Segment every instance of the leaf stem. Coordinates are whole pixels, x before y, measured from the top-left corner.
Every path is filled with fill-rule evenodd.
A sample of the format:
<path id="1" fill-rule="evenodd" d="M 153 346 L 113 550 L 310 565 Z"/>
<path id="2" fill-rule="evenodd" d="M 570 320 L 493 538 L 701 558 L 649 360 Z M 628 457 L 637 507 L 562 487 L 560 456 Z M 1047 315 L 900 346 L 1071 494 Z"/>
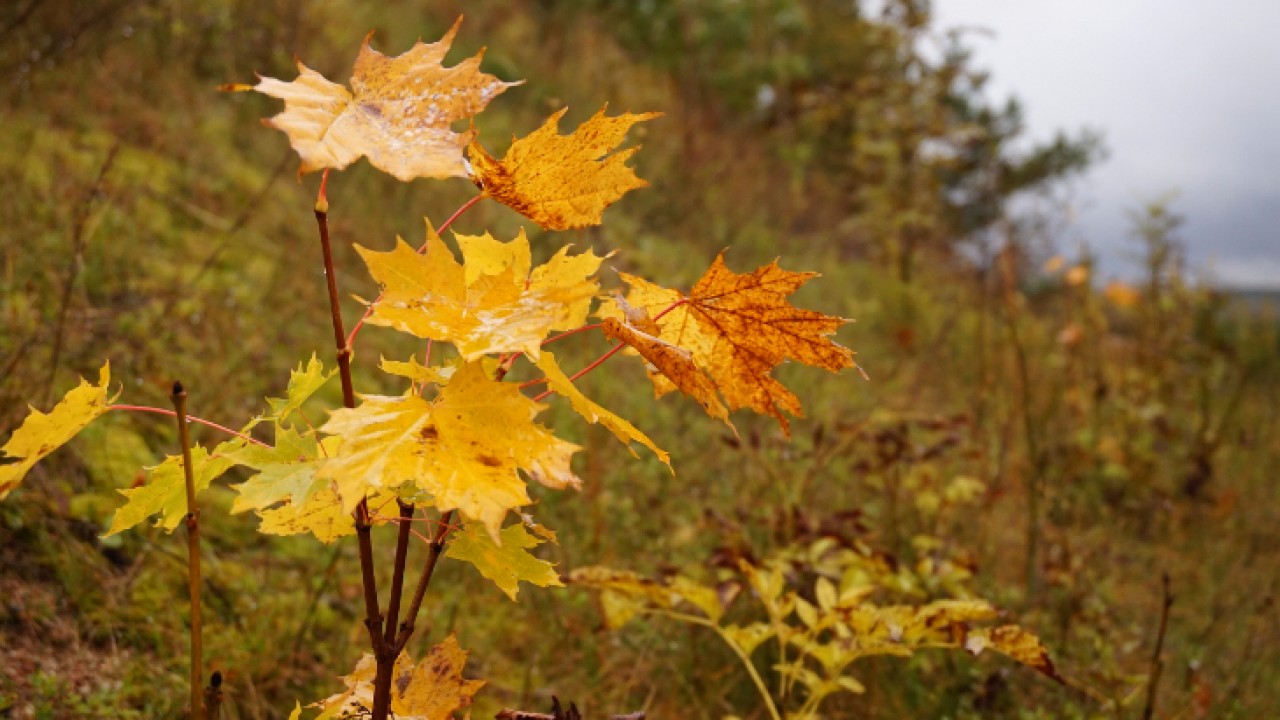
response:
<path id="1" fill-rule="evenodd" d="M 471 198 L 456 210 L 435 232 L 440 235 L 456 220 L 465 212 L 488 196 L 484 194 L 480 194 Z M 381 292 L 376 300 L 368 305 L 363 315 L 353 328 L 347 339 L 347 348 L 353 347 L 355 339 L 373 312 L 374 308 L 383 297 Z M 420 254 L 424 253 L 426 249 L 426 243 L 416 251 Z"/>
<path id="2" fill-rule="evenodd" d="M 440 227 L 436 229 L 437 234 L 442 233 L 447 229 L 463 214 L 473 206 L 489 196 L 482 193 L 471 198 L 462 205 L 448 218 L 444 222 Z M 424 248 L 419 250 L 420 254 L 425 249 L 425 245 Z"/>
<path id="3" fill-rule="evenodd" d="M 190 443 L 189 429 L 185 407 L 187 394 L 181 383 L 174 382 L 171 398 L 173 402 L 182 452 L 187 508 L 186 518 L 188 554 L 188 583 L 191 619 L 190 626 L 190 704 L 192 720 L 204 720 L 202 646 L 202 620 L 200 595 L 201 577 L 199 539 L 199 514 L 196 501 L 193 464 Z"/>
<path id="4" fill-rule="evenodd" d="M 626 347 L 625 343 L 619 343 L 580 371 L 569 377 L 569 381 L 575 381 L 599 366 Z M 581 327 L 544 340 L 542 344 L 543 346 L 556 340 L 585 331 L 602 327 L 602 323 L 588 324 Z M 654 322 L 687 302 L 688 298 L 681 298 L 664 309 L 653 317 Z M 548 382 L 548 378 L 543 377 L 525 382 L 519 385 L 520 390 Z M 547 390 L 532 399 L 540 402 L 555 391 Z"/>
<path id="5" fill-rule="evenodd" d="M 187 416 L 187 420 L 201 424 L 239 438 L 262 447 L 270 447 L 268 444 L 257 439 L 214 422 L 195 416 Z M 112 404 L 106 408 L 110 411 L 128 411 L 163 415 L 173 417 L 177 416 L 176 411 L 156 407 L 125 404 Z"/>
<path id="6" fill-rule="evenodd" d="M 570 381 L 576 380 L 593 370 L 602 364 L 622 350 L 627 346 L 623 343 L 619 343 L 587 366 L 570 377 Z M 553 390 L 547 390 L 532 398 L 535 402 L 544 399 L 555 391 Z M 531 383 L 546 382 L 545 377 L 544 379 Z"/>
<path id="7" fill-rule="evenodd" d="M 600 328 L 603 326 L 603 323 L 591 323 L 562 333 L 548 338 L 542 341 L 541 345 L 545 346 L 551 343 L 564 338 L 584 332 Z"/>

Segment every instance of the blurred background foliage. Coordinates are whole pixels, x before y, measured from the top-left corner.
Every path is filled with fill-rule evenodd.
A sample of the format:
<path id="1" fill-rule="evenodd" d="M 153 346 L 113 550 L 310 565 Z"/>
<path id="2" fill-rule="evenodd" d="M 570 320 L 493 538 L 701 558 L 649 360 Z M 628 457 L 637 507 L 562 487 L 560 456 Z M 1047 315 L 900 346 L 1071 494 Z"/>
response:
<path id="1" fill-rule="evenodd" d="M 574 124 L 599 108 L 665 111 L 666 117 L 638 131 L 640 174 L 653 184 L 610 209 L 603 227 L 551 237 L 529 227 L 544 255 L 565 242 L 619 252 L 612 266 L 686 289 L 722 247 L 740 272 L 780 255 L 786 268 L 821 270 L 798 303 L 859 320 L 841 332 L 872 380 L 782 370 L 809 410 L 787 442 L 769 422 L 742 416 L 737 439 L 677 398 L 652 401 L 638 364 L 614 362 L 584 380 L 587 391 L 646 431 L 676 459 L 676 476 L 553 408 L 565 434 L 584 445 L 582 494 L 543 497 L 533 511 L 561 535 L 550 555 L 564 570 L 598 562 L 648 573 L 707 573 L 724 551 L 762 555 L 827 536 L 907 571 L 914 601 L 979 594 L 1046 639 L 1060 668 L 1093 696 L 989 659 L 942 655 L 869 662 L 858 674 L 868 691 L 830 701 L 832 718 L 1135 717 L 1143 713 L 1165 572 L 1174 591 L 1156 718 L 1256 718 L 1280 707 L 1280 637 L 1276 609 L 1280 508 L 1276 495 L 1278 350 L 1276 316 L 1185 280 L 1175 209 L 1160 201 L 1134 212 L 1135 282 L 1101 285 L 1087 248 L 1055 256 L 1056 194 L 1104 153 L 1098 133 L 1072 130 L 1039 145 L 1024 138 L 1019 105 L 992 103 L 961 35 L 933 25 L 925 0 L 851 1 L 534 0 L 500 3 L 261 0 L 13 0 L 0 11 L 0 436 L 108 357 L 131 402 L 165 406 L 169 382 L 182 378 L 196 414 L 236 426 L 283 389 L 289 367 L 331 345 L 311 212 L 315 176 L 298 181 L 285 139 L 256 123 L 279 108 L 257 96 L 217 94 L 215 85 L 265 75 L 292 78 L 294 57 L 341 81 L 366 30 L 390 54 L 438 37 L 464 8 L 468 14 L 452 58 L 489 46 L 484 67 L 504 79 L 527 79 L 477 119 L 485 144 L 497 150 L 566 104 Z M 44 465 L 0 509 L 0 715 L 48 717 L 177 717 L 186 695 L 185 572 L 180 539 L 149 529 L 99 541 L 124 488 L 175 447 L 169 422 L 112 414 Z M 470 674 L 489 680 L 474 715 L 571 698 L 590 716 L 645 707 L 652 717 L 761 717 L 751 686 L 728 652 L 694 629 L 653 622 L 607 633 L 589 593 L 526 588 L 514 605 L 483 579 L 446 564 L 431 594 L 414 655 L 453 629 L 471 652 Z M 206 651 L 225 675 L 231 717 L 282 718 L 293 703 L 330 694 L 363 645 L 354 546 L 259 536 L 248 519 L 230 516 L 226 485 L 206 493 Z M 369 297 L 374 290 L 350 247 L 421 239 L 423 215 L 439 222 L 475 191 L 466 181 L 399 183 L 362 163 L 333 177 L 331 218 L 344 292 Z M 456 228 L 510 237 L 522 219 L 495 204 L 480 204 Z M 375 328 L 362 336 L 356 365 L 409 350 Z M 583 364 L 605 344 L 586 335 L 556 353 Z M 375 373 L 357 371 L 357 387 L 382 391 Z"/>

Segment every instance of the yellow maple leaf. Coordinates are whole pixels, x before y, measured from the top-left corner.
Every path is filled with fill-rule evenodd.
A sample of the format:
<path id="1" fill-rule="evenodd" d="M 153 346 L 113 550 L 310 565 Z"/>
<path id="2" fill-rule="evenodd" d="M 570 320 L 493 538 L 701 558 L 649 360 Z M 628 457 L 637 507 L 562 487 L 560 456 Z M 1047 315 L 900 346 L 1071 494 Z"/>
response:
<path id="1" fill-rule="evenodd" d="M 501 162 L 490 155 L 475 140 L 468 148 L 473 176 L 486 194 L 526 216 L 547 229 L 562 230 L 601 224 L 603 210 L 628 191 L 648 185 L 625 163 L 639 148 L 614 152 L 632 125 L 658 117 L 662 113 L 624 114 L 607 118 L 604 107 L 568 136 L 558 135 L 558 122 L 568 108 L 555 112 L 538 130 L 521 139 L 515 139 Z"/>
<path id="2" fill-rule="evenodd" d="M 675 386 L 699 399 L 712 415 L 718 415 L 716 405 L 705 400 L 705 390 L 690 392 L 700 381 L 696 370 L 707 373 L 729 409 L 747 408 L 776 418 L 786 433 L 790 426 L 784 412 L 797 417 L 803 415 L 799 399 L 770 374 L 779 363 L 790 360 L 833 371 L 856 366 L 852 352 L 827 338 L 848 320 L 792 306 L 787 298 L 817 273 L 784 271 L 776 261 L 745 275 L 728 270 L 721 254 L 686 296 L 623 273 L 631 291 L 625 299 L 633 317 L 639 313 L 656 321 L 661 331 L 657 338 L 626 323 L 627 311 L 616 302 L 600 314 L 609 319 L 604 331 L 636 349 L 655 367 L 651 375 L 659 395 Z M 688 357 L 669 348 L 687 351 Z"/>
<path id="3" fill-rule="evenodd" d="M 521 394 L 516 384 L 493 381 L 479 361 L 460 366 L 432 402 L 413 394 L 399 397 L 366 396 L 357 408 L 336 410 L 320 431 L 341 437 L 342 443 L 322 466 L 317 476 L 334 479 L 345 511 L 350 512 L 368 494 L 378 488 L 394 488 L 409 482 L 430 495 L 439 511 L 457 510 L 484 524 L 497 543 L 506 512 L 531 502 L 519 470 L 552 487 L 576 486 L 580 483 L 569 467 L 569 458 L 579 447 L 559 439 L 532 421 L 543 407 Z"/>
<path id="4" fill-rule="evenodd" d="M 638 442 L 649 448 L 665 464 L 670 468 L 670 459 L 668 454 L 657 446 L 650 438 L 626 420 L 597 404 L 580 391 L 559 367 L 554 355 L 544 351 L 536 363 L 546 376 L 549 388 L 569 400 L 575 411 L 590 422 L 600 424 L 608 429 L 627 446 L 634 456 L 638 456 L 631 447 L 631 442 Z"/>
<path id="5" fill-rule="evenodd" d="M 501 530 L 501 543 L 495 543 L 483 526 L 467 523 L 461 532 L 454 534 L 445 556 L 469 563 L 486 578 L 491 580 L 513 601 L 517 599 L 519 581 L 524 581 L 543 587 L 563 585 L 553 564 L 534 557 L 528 551 L 542 542 L 529 534 L 522 523 L 513 524 Z"/>
<path id="6" fill-rule="evenodd" d="M 452 720 L 455 712 L 470 705 L 476 692 L 484 685 L 486 681 L 465 679 L 462 675 L 468 653 L 460 648 L 455 635 L 450 634 L 416 665 L 409 654 L 403 651 L 393 666 L 391 688 L 391 709 L 395 717 L 401 720 Z M 322 710 L 321 718 L 366 716 L 373 702 L 376 661 L 372 655 L 365 653 L 352 673 L 342 678 L 347 690 L 314 704 Z"/>
<path id="7" fill-rule="evenodd" d="M 367 35 L 357 57 L 350 81 L 350 90 L 298 62 L 299 78 L 288 82 L 262 76 L 256 85 L 224 85 L 227 90 L 252 90 L 285 101 L 285 111 L 263 122 L 285 133 L 301 159 L 300 174 L 326 168 L 343 169 L 364 155 L 374 166 L 406 182 L 419 177 L 442 178 L 467 176 L 463 150 L 471 140 L 473 132 L 455 133 L 451 128 L 452 123 L 478 115 L 495 96 L 520 82 L 505 82 L 478 70 L 484 51 L 449 68 L 442 65 L 461 22 L 461 16 L 438 43 L 416 43 L 409 51 L 391 58 L 371 48 Z"/>
<path id="8" fill-rule="evenodd" d="M 108 397 L 110 374 L 108 362 L 100 369 L 99 382 L 95 385 L 81 379 L 77 387 L 68 392 L 47 415 L 32 407 L 29 414 L 1 450 L 6 458 L 17 461 L 0 465 L 0 499 L 4 498 L 20 483 L 27 472 L 38 462 L 69 441 L 96 418 L 105 413 L 113 399 Z"/>
<path id="9" fill-rule="evenodd" d="M 467 361 L 486 354 L 520 352 L 537 359 L 542 341 L 552 331 L 574 329 L 584 323 L 599 286 L 594 276 L 603 258 L 589 251 L 573 256 L 564 248 L 546 263 L 529 271 L 529 243 L 522 230 L 510 243 L 499 243 L 488 236 L 459 238 L 465 264 L 460 263 L 428 223 L 425 254 L 419 254 L 398 238 L 396 248 L 385 253 L 356 247 L 383 292 L 367 321 L 425 338 L 453 343 Z"/>
<path id="10" fill-rule="evenodd" d="M 260 518 L 259 533 L 284 536 L 310 533 L 323 543 L 328 544 L 339 538 L 355 534 L 353 515 L 345 510 L 332 484 L 323 482 L 303 499 L 277 507 L 261 510 L 258 514 Z"/>
<path id="11" fill-rule="evenodd" d="M 613 318 L 606 318 L 603 324 L 603 332 L 609 337 L 625 343 L 647 360 L 652 367 L 650 376 L 654 383 L 655 395 L 660 396 L 673 389 L 678 389 L 698 401 L 708 414 L 733 427 L 728 415 L 728 411 L 720 400 L 715 383 L 696 362 L 691 351 L 660 339 Z"/>

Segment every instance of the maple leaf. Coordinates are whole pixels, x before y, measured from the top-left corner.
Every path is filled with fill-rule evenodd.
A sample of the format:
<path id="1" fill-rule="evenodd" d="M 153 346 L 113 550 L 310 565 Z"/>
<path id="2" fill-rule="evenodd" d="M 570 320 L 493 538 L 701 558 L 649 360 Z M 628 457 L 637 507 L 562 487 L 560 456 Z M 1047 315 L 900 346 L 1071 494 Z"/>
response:
<path id="1" fill-rule="evenodd" d="M 172 532 L 188 513 L 183 455 L 170 455 L 160 465 L 150 468 L 151 475 L 146 485 L 136 488 L 119 490 L 129 501 L 118 509 L 105 536 L 111 536 L 136 525 L 153 515 L 160 514 L 155 525 Z M 234 465 L 229 455 L 244 445 L 244 439 L 236 438 L 218 445 L 211 455 L 203 446 L 195 445 L 191 448 L 195 493 L 199 493 L 210 486 L 213 480 L 222 475 Z"/>
<path id="2" fill-rule="evenodd" d="M 603 211 L 627 192 L 648 185 L 625 163 L 639 148 L 614 152 L 632 125 L 658 117 L 662 113 L 624 114 L 614 117 L 605 116 L 606 106 L 566 137 L 558 134 L 558 123 L 568 108 L 555 112 L 539 129 L 522 139 L 515 139 L 501 162 L 489 155 L 476 140 L 467 148 L 473 174 L 485 194 L 514 209 L 546 229 L 563 230 L 601 224 Z"/>
<path id="3" fill-rule="evenodd" d="M 78 386 L 67 393 L 47 415 L 32 407 L 29 414 L 1 450 L 6 458 L 18 461 L 0 465 L 0 500 L 21 483 L 25 475 L 35 464 L 69 441 L 94 420 L 105 412 L 114 398 L 108 398 L 108 387 L 110 380 L 109 362 L 100 369 L 98 385 L 92 384 L 82 378 Z"/>
<path id="4" fill-rule="evenodd" d="M 467 523 L 461 532 L 455 533 L 446 552 L 447 557 L 470 563 L 486 578 L 492 580 L 514 602 L 518 593 L 518 583 L 522 580 L 541 587 L 562 586 L 561 582 L 553 564 L 539 559 L 527 552 L 542 542 L 529 534 L 521 523 L 511 525 L 501 531 L 501 544 L 496 544 L 484 528 L 472 523 Z"/>
<path id="5" fill-rule="evenodd" d="M 461 16 L 438 43 L 417 43 L 407 52 L 391 58 L 369 47 L 370 32 L 358 53 L 350 81 L 351 91 L 298 62 L 299 78 L 288 82 L 262 76 L 256 85 L 226 85 L 223 90 L 252 90 L 285 101 L 285 111 L 263 122 L 285 133 L 301 159 L 300 174 L 326 168 L 343 169 L 364 155 L 374 166 L 406 182 L 419 177 L 439 178 L 467 176 L 463 150 L 471 140 L 473 132 L 455 133 L 450 125 L 480 113 L 494 97 L 520 82 L 505 82 L 478 70 L 484 51 L 449 68 L 442 65 L 461 22 Z"/>
<path id="6" fill-rule="evenodd" d="M 461 649 L 453 633 L 433 647 L 417 665 L 407 653 L 402 652 L 393 665 L 391 688 L 391 711 L 399 720 L 451 720 L 455 712 L 470 705 L 476 692 L 484 685 L 486 681 L 465 679 L 462 675 L 468 653 Z M 368 708 L 372 707 L 376 664 L 374 656 L 365 653 L 352 673 L 342 678 L 347 689 L 311 706 L 323 709 L 320 718 L 368 717 Z"/>
<path id="7" fill-rule="evenodd" d="M 668 454 L 657 446 L 647 435 L 637 429 L 629 422 L 604 408 L 584 395 L 563 372 L 559 367 L 554 355 L 544 351 L 536 363 L 546 376 L 549 388 L 569 400 L 575 411 L 590 422 L 600 424 L 608 429 L 627 446 L 634 456 L 639 457 L 631 447 L 631 442 L 638 442 L 649 448 L 670 469 L 670 459 Z"/>
<path id="8" fill-rule="evenodd" d="M 467 361 L 492 353 L 521 352 L 537 359 L 542 341 L 551 331 L 572 329 L 582 325 L 600 285 L 593 278 L 603 258 L 589 251 L 570 256 L 566 247 L 544 264 L 529 271 L 529 243 L 522 230 L 510 243 L 499 243 L 488 236 L 459 238 L 465 264 L 460 264 L 428 222 L 425 254 L 418 254 L 398 237 L 395 249 L 384 253 L 355 246 L 383 292 L 367 322 L 390 327 L 419 337 L 453 343 Z"/>
<path id="9" fill-rule="evenodd" d="M 728 412 L 720 398 L 715 383 L 696 362 L 691 351 L 668 342 L 612 318 L 605 318 L 602 329 L 606 336 L 624 342 L 647 360 L 652 367 L 650 376 L 654 383 L 656 396 L 660 396 L 675 388 L 695 399 L 709 415 L 724 422 L 732 428 Z"/>
<path id="10" fill-rule="evenodd" d="M 276 441 L 273 447 L 247 444 L 223 455 L 236 464 L 250 467 L 258 472 L 243 483 L 231 487 L 239 493 L 230 510 L 233 514 L 251 510 L 260 510 L 285 501 L 300 505 L 306 504 L 313 492 L 319 488 L 315 476 L 327 451 L 337 444 L 334 440 L 323 451 L 314 433 L 301 434 L 294 428 L 276 424 Z"/>
<path id="11" fill-rule="evenodd" d="M 299 364 L 298 368 L 292 371 L 287 385 L 285 398 L 268 398 L 267 402 L 272 411 L 270 417 L 280 422 L 286 421 L 334 375 L 335 370 L 325 371 L 322 363 L 314 353 L 306 365 Z"/>
<path id="12" fill-rule="evenodd" d="M 774 262 L 745 275 L 728 270 L 721 254 L 686 297 L 631 275 L 621 274 L 631 289 L 626 299 L 634 317 L 637 311 L 654 319 L 661 331 L 656 338 L 626 323 L 627 312 L 616 302 L 600 314 L 614 322 L 606 322 L 605 332 L 633 347 L 655 367 L 650 374 L 659 395 L 676 387 L 700 400 L 713 416 L 719 416 L 717 404 L 707 402 L 705 383 L 697 377 L 700 370 L 710 378 L 729 409 L 747 408 L 776 418 L 785 432 L 789 433 L 788 415 L 802 416 L 800 400 L 770 374 L 782 361 L 791 360 L 833 371 L 856 366 L 852 352 L 827 338 L 848 320 L 794 307 L 787 298 L 817 273 L 785 271 Z"/>
<path id="13" fill-rule="evenodd" d="M 493 381 L 481 362 L 471 362 L 457 369 L 433 402 L 413 394 L 398 397 L 366 396 L 357 408 L 336 410 L 320 431 L 342 438 L 341 444 L 320 469 L 319 476 L 334 479 L 345 510 L 349 512 L 374 488 L 394 488 L 409 482 L 430 495 L 439 511 L 459 509 L 465 516 L 483 522 L 496 543 L 506 511 L 530 503 L 520 469 L 550 487 L 576 486 L 580 483 L 569 467 L 569 458 L 579 447 L 559 439 L 532 421 L 543 407 L 521 394 L 516 384 Z"/>
<path id="14" fill-rule="evenodd" d="M 283 505 L 258 511 L 260 520 L 259 531 L 265 534 L 286 536 L 310 533 L 323 544 L 329 544 L 338 539 L 355 533 L 353 515 L 344 509 L 340 498 L 332 483 L 320 479 L 308 493 L 305 500 L 292 501 Z M 391 491 L 378 491 L 369 497 L 369 507 L 380 507 L 397 499 Z"/>

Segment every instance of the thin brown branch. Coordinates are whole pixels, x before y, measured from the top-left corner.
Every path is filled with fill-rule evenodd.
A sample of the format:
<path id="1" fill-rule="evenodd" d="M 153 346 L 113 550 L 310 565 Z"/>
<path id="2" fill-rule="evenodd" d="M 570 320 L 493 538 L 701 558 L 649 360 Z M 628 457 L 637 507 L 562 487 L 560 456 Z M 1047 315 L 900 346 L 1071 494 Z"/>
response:
<path id="1" fill-rule="evenodd" d="M 102 185 L 114 162 L 120 147 L 118 143 L 111 147 L 93 183 L 86 193 L 77 211 L 71 234 L 72 249 L 61 293 L 58 316 L 54 338 L 50 355 L 45 393 L 46 405 L 51 401 L 56 374 L 60 360 L 72 292 L 83 264 L 83 253 L 86 240 L 84 234 L 94 201 L 101 193 Z"/>
<path id="2" fill-rule="evenodd" d="M 409 541 L 412 531 L 412 520 L 415 509 L 413 505 L 398 501 L 400 514 L 395 558 L 394 563 L 391 594 L 385 624 L 384 646 L 393 646 L 395 641 L 396 625 L 398 618 L 402 594 Z"/>
<path id="3" fill-rule="evenodd" d="M 340 377 L 345 408 L 354 408 L 356 404 L 351 372 L 350 349 L 346 342 L 327 219 L 329 204 L 326 193 L 328 176 L 327 169 L 322 178 L 320 191 L 314 209 L 321 245 Z M 366 613 L 365 623 L 369 630 L 373 649 L 376 655 L 382 650 L 382 618 L 378 604 L 376 580 L 374 569 L 368 506 L 363 500 L 357 507 L 355 514 L 355 523 L 364 590 Z"/>
<path id="4" fill-rule="evenodd" d="M 1169 611 L 1174 601 L 1174 597 L 1171 592 L 1171 584 L 1169 575 L 1166 571 L 1162 576 L 1163 596 L 1162 608 L 1157 637 L 1151 660 L 1151 668 L 1148 679 L 1146 702 L 1142 716 L 1142 720 L 1151 720 L 1154 716 L 1156 704 L 1158 686 L 1163 668 L 1163 661 L 1161 657 L 1163 650 L 1163 645 L 1167 630 Z"/>
<path id="5" fill-rule="evenodd" d="M 445 540 L 452 527 L 451 522 L 455 511 L 448 511 L 441 516 L 438 527 L 428 548 L 428 556 L 413 597 L 401 623 L 394 644 L 396 656 L 404 648 L 414 632 L 415 622 L 437 563 L 445 545 Z"/>
<path id="6" fill-rule="evenodd" d="M 221 688 L 222 682 L 222 675 L 220 671 L 214 671 L 211 676 L 209 685 L 204 689 L 206 720 L 219 720 L 221 716 L 221 708 L 223 697 Z"/>
<path id="7" fill-rule="evenodd" d="M 202 623 L 200 593 L 201 579 L 199 543 L 199 517 L 195 496 L 194 474 L 185 404 L 187 394 L 181 383 L 175 381 L 171 398 L 173 402 L 182 451 L 187 505 L 186 525 L 188 532 L 188 583 L 191 609 L 190 638 L 191 665 L 190 672 L 190 699 L 192 720 L 205 720 L 204 707 L 202 699 L 203 668 L 202 661 Z"/>

